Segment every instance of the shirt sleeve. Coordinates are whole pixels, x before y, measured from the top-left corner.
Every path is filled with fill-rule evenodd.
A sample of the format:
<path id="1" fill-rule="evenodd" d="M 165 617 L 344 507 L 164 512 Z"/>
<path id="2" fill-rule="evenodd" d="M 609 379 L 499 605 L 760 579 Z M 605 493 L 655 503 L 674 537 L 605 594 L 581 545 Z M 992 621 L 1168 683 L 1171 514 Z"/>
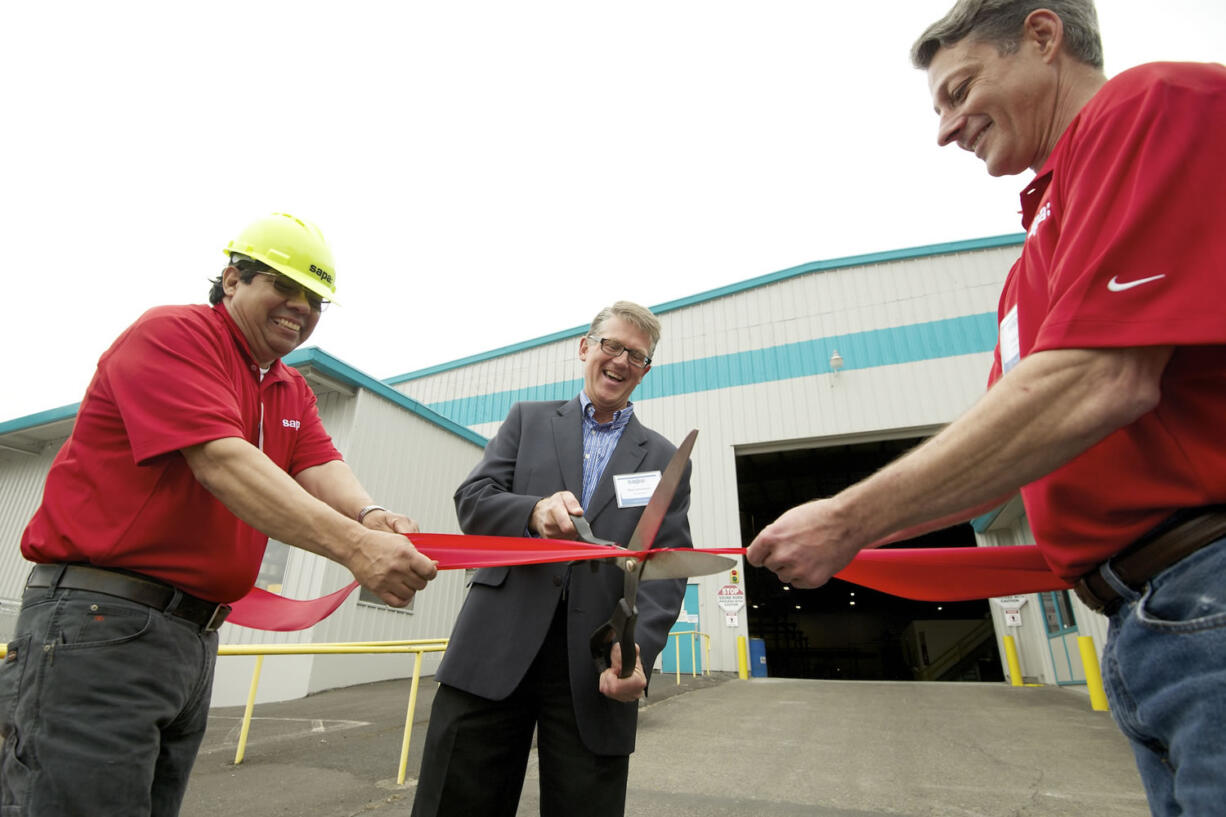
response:
<path id="1" fill-rule="evenodd" d="M 1221 134 L 1226 132 L 1226 72 L 1202 66 L 1164 72 L 1161 76 L 1139 75 L 1114 92 L 1089 116 L 1090 108 L 1070 127 L 1068 152 L 1060 161 L 1053 184 L 1060 230 L 1049 271 L 1050 309 L 1032 349 L 1218 344 L 1226 340 L 1226 321 L 1222 320 L 1218 290 L 1226 263 L 1226 233 L 1221 222 L 1226 209 L 1226 150 L 1221 149 Z"/>
<path id="2" fill-rule="evenodd" d="M 225 437 L 246 437 L 239 399 L 240 392 L 222 363 L 225 359 L 215 334 L 190 317 L 167 312 L 148 313 L 127 331 L 100 362 L 111 395 L 125 428 L 135 462 L 141 464 L 171 451 Z"/>

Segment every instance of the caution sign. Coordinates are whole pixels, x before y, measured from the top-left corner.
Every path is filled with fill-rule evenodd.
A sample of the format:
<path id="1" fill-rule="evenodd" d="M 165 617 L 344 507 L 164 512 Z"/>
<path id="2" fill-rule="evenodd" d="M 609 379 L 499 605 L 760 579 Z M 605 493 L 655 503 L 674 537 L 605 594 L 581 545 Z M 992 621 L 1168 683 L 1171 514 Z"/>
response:
<path id="1" fill-rule="evenodd" d="M 743 589 L 739 585 L 727 584 L 718 589 L 717 594 L 717 604 L 725 613 L 730 615 L 738 613 L 745 605 L 745 594 Z"/>
<path id="2" fill-rule="evenodd" d="M 1022 626 L 1022 619 L 1020 610 L 1028 601 L 1027 597 L 1021 596 L 1009 596 L 992 599 L 1002 607 L 1006 627 L 1017 628 Z"/>

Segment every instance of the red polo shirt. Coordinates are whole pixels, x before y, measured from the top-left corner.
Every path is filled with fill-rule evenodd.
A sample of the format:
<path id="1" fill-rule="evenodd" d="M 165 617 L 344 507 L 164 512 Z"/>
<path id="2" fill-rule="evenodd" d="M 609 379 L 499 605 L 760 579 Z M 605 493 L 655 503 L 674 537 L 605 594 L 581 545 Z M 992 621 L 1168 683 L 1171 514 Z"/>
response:
<path id="1" fill-rule="evenodd" d="M 1226 275 L 1226 109 L 1226 66 L 1160 63 L 1134 68 L 1109 81 L 1072 121 L 1038 175 L 1022 194 L 1023 224 L 1028 231 L 1021 257 L 1010 272 L 999 304 L 1000 338 L 990 383 L 1025 355 L 1043 350 L 1171 345 L 1178 346 L 1164 374 L 1160 405 L 1130 425 L 1118 430 L 1064 466 L 1022 489 L 1023 499 L 1035 538 L 1055 572 L 1070 580 L 1114 554 L 1178 509 L 1226 502 L 1226 301 L 1221 294 Z"/>
<path id="2" fill-rule="evenodd" d="M 210 601 L 230 602 L 247 593 L 256 578 L 268 537 L 239 520 L 195 479 L 179 449 L 227 436 L 245 438 L 290 474 L 341 458 L 319 421 L 314 394 L 298 372 L 277 360 L 262 379 L 244 337 L 224 306 L 160 306 L 144 314 L 103 354 L 77 414 L 74 430 L 54 461 L 47 478 L 42 503 L 23 535 L 21 547 L 26 558 L 36 562 L 81 562 L 133 570 L 157 578 Z"/>

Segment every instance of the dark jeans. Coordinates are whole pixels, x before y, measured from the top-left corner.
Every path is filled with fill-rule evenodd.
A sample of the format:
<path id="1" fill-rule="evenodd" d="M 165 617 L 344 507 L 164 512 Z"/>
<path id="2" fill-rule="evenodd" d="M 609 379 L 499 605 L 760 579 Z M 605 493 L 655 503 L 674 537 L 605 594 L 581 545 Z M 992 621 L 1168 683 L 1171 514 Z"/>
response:
<path id="1" fill-rule="evenodd" d="M 1131 742 L 1152 813 L 1161 817 L 1196 817 L 1226 813 L 1226 538 L 1197 551 L 1154 577 L 1140 594 L 1124 586 L 1107 566 L 1101 574 L 1124 595 L 1125 602 L 1110 618 L 1109 638 L 1103 653 L 1103 677 L 1113 716 Z"/>
<path id="2" fill-rule="evenodd" d="M 206 726 L 217 647 L 217 632 L 202 633 L 197 626 L 134 602 L 88 591 L 39 588 L 26 590 L 16 632 L 0 671 L 0 733 L 4 740 L 0 764 L 0 817 L 174 817 L 179 811 L 190 772 Z"/>
<path id="3" fill-rule="evenodd" d="M 540 776 L 540 812 L 543 817 L 619 817 L 624 814 L 629 756 L 599 756 L 589 751 L 580 738 L 570 690 L 564 616 L 559 613 L 532 665 L 515 691 L 505 700 L 493 701 L 441 684 L 431 710 L 418 786 L 412 812 L 413 817 L 514 817 L 517 811 L 535 726 Z"/>

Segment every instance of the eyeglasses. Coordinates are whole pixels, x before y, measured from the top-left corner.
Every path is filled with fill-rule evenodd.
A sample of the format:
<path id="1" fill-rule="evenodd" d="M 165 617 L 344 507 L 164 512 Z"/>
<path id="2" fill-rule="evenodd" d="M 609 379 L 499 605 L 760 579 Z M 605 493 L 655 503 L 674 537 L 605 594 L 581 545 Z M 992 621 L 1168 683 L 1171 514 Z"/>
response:
<path id="1" fill-rule="evenodd" d="M 630 349 L 623 344 L 615 340 L 603 338 L 597 338 L 589 335 L 588 338 L 598 342 L 602 351 L 606 354 L 615 359 L 625 352 L 629 363 L 638 368 L 646 368 L 651 362 L 652 358 L 639 351 Z"/>
<path id="2" fill-rule="evenodd" d="M 255 270 L 256 274 L 271 278 L 273 287 L 278 294 L 289 300 L 297 298 L 300 294 L 305 297 L 311 310 L 315 312 L 323 312 L 331 302 L 317 295 L 296 282 L 276 272 Z"/>

